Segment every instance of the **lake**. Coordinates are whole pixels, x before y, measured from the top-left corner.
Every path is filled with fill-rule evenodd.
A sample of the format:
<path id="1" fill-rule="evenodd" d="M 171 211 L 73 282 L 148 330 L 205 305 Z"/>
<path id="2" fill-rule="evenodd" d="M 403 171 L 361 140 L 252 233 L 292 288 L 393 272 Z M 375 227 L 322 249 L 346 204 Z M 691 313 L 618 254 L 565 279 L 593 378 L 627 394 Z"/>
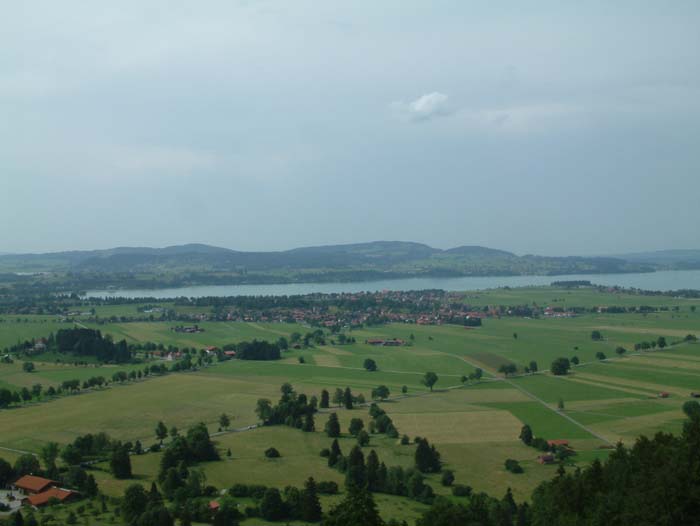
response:
<path id="1" fill-rule="evenodd" d="M 90 297 L 122 297 L 126 298 L 153 297 L 163 298 L 221 296 L 294 295 L 316 293 L 348 293 L 366 291 L 440 289 L 450 291 L 480 290 L 503 287 L 517 287 L 549 285 L 552 281 L 571 280 L 588 280 L 595 284 L 638 288 L 648 290 L 700 289 L 700 269 L 686 271 L 663 271 L 651 273 L 611 274 L 583 274 L 560 276 L 536 276 L 472 277 L 446 278 L 415 278 L 358 282 L 306 283 L 250 285 L 231 285 L 197 286 L 163 289 L 143 289 L 104 291 L 89 291 L 86 295 Z"/>

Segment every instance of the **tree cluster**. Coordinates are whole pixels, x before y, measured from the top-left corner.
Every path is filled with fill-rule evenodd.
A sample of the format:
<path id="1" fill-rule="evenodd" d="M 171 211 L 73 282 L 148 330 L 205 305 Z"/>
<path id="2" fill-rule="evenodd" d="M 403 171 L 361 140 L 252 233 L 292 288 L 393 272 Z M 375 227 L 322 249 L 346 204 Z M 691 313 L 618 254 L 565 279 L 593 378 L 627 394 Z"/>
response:
<path id="1" fill-rule="evenodd" d="M 290 383 L 285 383 L 280 387 L 281 397 L 277 404 L 273 406 L 269 399 L 259 399 L 256 408 L 256 413 L 264 425 L 287 425 L 308 432 L 315 431 L 315 426 L 314 415 L 317 410 L 317 402 L 315 397 L 308 398 L 304 393 L 297 394 Z"/>
<path id="2" fill-rule="evenodd" d="M 405 469 L 399 466 L 387 467 L 385 463 L 380 460 L 375 450 L 370 451 L 366 459 L 360 447 L 355 445 L 347 456 L 343 455 L 337 440 L 333 440 L 328 457 L 328 465 L 345 474 L 345 486 L 348 491 L 359 489 L 366 489 L 370 491 L 402 496 L 425 503 L 431 503 L 434 496 L 432 488 L 425 483 L 425 478 L 419 470 L 413 468 Z"/>
<path id="3" fill-rule="evenodd" d="M 259 340 L 255 339 L 251 342 L 245 341 L 235 344 L 232 346 L 236 353 L 236 358 L 243 360 L 254 360 L 263 361 L 280 359 L 281 355 L 279 343 L 272 343 L 265 340 Z"/>
<path id="4" fill-rule="evenodd" d="M 441 468 L 440 454 L 436 449 L 434 445 L 430 445 L 427 439 L 418 437 L 416 437 L 415 442 L 417 445 L 414 457 L 416 469 L 423 473 L 438 473 Z"/>
<path id="5" fill-rule="evenodd" d="M 304 489 L 288 486 L 281 493 L 278 489 L 261 486 L 248 486 L 241 484 L 234 485 L 229 491 L 230 496 L 241 498 L 251 498 L 256 501 L 256 505 L 246 510 L 246 516 L 259 516 L 268 521 L 297 520 L 314 523 L 320 521 L 322 516 L 322 509 L 318 496 L 321 485 L 327 486 L 329 483 L 318 483 L 310 476 L 304 484 Z M 330 483 L 334 485 L 337 493 L 337 485 Z"/>
<path id="6" fill-rule="evenodd" d="M 171 495 L 176 488 L 186 485 L 187 473 L 186 468 L 193 465 L 197 462 L 219 460 L 219 454 L 210 438 L 209 433 L 205 424 L 201 423 L 187 430 L 186 435 L 176 435 L 165 449 L 161 459 L 158 479 L 161 484 L 169 484 Z"/>
<path id="7" fill-rule="evenodd" d="M 369 410 L 369 413 L 372 418 L 369 425 L 369 429 L 370 433 L 376 433 L 385 434 L 390 438 L 399 438 L 399 433 L 392 420 L 386 412 L 375 403 L 371 403 Z"/>
<path id="8" fill-rule="evenodd" d="M 557 375 L 559 376 L 566 375 L 571 368 L 571 364 L 569 359 L 564 357 L 559 357 L 554 360 L 551 365 L 550 369 L 553 375 Z"/>
<path id="9" fill-rule="evenodd" d="M 575 524 L 599 525 L 622 524 L 661 524 L 682 526 L 700 524 L 700 416 L 692 416 L 685 424 L 681 436 L 659 433 L 652 438 L 640 437 L 630 449 L 620 444 L 604 463 L 596 460 L 587 468 L 569 473 L 561 473 L 552 480 L 541 484 L 533 493 L 532 508 L 532 524 L 553 526 Z"/>
<path id="10" fill-rule="evenodd" d="M 47 341 L 47 349 L 65 353 L 69 353 L 81 356 L 94 356 L 99 362 L 114 363 L 125 363 L 132 359 L 125 340 L 114 343 L 111 338 L 103 337 L 99 330 L 83 328 L 73 328 L 71 329 L 59 329 L 53 339 L 51 334 Z"/>

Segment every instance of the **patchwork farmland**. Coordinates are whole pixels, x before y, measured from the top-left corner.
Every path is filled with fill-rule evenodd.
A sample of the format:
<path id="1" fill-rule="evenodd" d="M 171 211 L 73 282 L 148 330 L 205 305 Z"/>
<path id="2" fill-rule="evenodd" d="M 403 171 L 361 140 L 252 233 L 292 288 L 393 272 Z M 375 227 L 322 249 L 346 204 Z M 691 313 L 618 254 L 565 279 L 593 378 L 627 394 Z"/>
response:
<path id="1" fill-rule="evenodd" d="M 700 314 L 692 308 L 698 301 L 662 297 L 644 298 L 645 304 L 676 308 L 650 313 L 590 313 L 568 318 L 490 317 L 478 328 L 449 325 L 388 324 L 346 330 L 355 343 L 315 345 L 284 351 L 279 361 L 226 360 L 181 373 L 155 376 L 56 398 L 34 400 L 0 412 L 0 457 L 13 461 L 23 452 L 37 454 L 51 441 L 63 447 L 85 433 L 104 432 L 116 440 L 155 444 L 154 428 L 158 420 L 182 430 L 204 421 L 223 460 L 200 464 L 208 484 L 225 489 L 237 484 L 257 484 L 281 488 L 302 485 L 307 477 L 343 484 L 343 475 L 318 454 L 332 442 L 322 430 L 330 412 L 337 412 L 343 434 L 338 442 L 345 453 L 356 443 L 347 432 L 352 417 L 369 423 L 368 406 L 359 404 L 350 410 L 332 405 L 316 414 L 316 431 L 310 433 L 284 426 L 257 426 L 256 404 L 261 397 L 277 401 L 281 384 L 289 382 L 297 393 L 320 397 L 322 391 L 348 387 L 369 402 L 374 388 L 385 384 L 391 396 L 378 404 L 390 416 L 401 435 L 426 438 L 439 450 L 444 467 L 454 471 L 456 482 L 498 496 L 510 488 L 517 500 L 527 500 L 537 484 L 554 476 L 558 466 L 538 463 L 538 451 L 519 440 L 522 425 L 528 424 L 537 438 L 566 440 L 574 453 L 566 464 L 580 467 L 607 456 L 617 442 L 630 444 L 641 435 L 680 431 L 684 418 L 681 406 L 700 390 L 700 346 L 686 335 L 700 335 Z M 252 339 L 273 341 L 310 328 L 286 323 L 200 322 L 204 332 L 196 334 L 176 333 L 167 322 L 112 322 L 97 324 L 78 318 L 75 323 L 132 343 L 149 341 L 177 347 L 217 347 Z M 45 388 L 71 378 L 86 380 L 90 377 L 140 369 L 142 364 L 103 365 L 40 353 L 32 358 L 36 371 L 24 372 L 21 360 L 0 364 L 0 387 L 15 389 L 41 384 Z M 548 288 L 484 292 L 467 296 L 472 303 L 555 301 L 559 304 L 602 304 L 611 299 L 599 293 Z M 67 325 L 50 316 L 5 317 L 0 324 L 0 348 L 21 340 L 42 337 Z M 369 445 L 387 465 L 411 467 L 415 448 L 381 434 L 372 435 Z M 425 504 L 395 496 L 379 495 L 376 499 L 383 516 L 411 520 L 427 508 Z M 155 481 L 162 452 L 132 456 L 134 476 L 144 485 Z M 107 463 L 95 472 L 100 489 L 110 496 L 118 497 L 132 481 L 112 478 Z M 554 376 L 548 369 L 556 358 L 579 358 L 567 375 Z M 637 343 L 664 336 L 669 345 L 662 349 L 633 351 Z M 450 495 L 450 488 L 440 485 L 440 474 L 429 474 L 427 480 L 437 494 Z M 408 343 L 397 347 L 366 344 L 367 340 L 396 338 Z M 514 475 L 503 467 L 505 459 L 517 459 L 524 472 Z M 427 370 L 439 377 L 432 392 L 421 383 Z M 230 430 L 220 430 L 219 418 L 223 412 L 231 418 Z M 614 304 L 633 304 L 634 296 L 615 295 Z M 499 370 L 503 364 L 514 364 L 518 372 L 504 376 Z M 262 453 L 273 446 L 282 457 L 267 460 Z M 364 365 L 367 359 L 375 360 L 378 370 L 369 372 Z M 323 507 L 339 500 L 340 496 L 324 496 Z M 536 374 L 523 373 L 534 360 L 538 365 Z M 480 368 L 482 379 L 463 381 Z M 593 330 L 602 333 L 599 341 L 591 338 Z M 244 524 L 259 524 L 253 517 Z"/>

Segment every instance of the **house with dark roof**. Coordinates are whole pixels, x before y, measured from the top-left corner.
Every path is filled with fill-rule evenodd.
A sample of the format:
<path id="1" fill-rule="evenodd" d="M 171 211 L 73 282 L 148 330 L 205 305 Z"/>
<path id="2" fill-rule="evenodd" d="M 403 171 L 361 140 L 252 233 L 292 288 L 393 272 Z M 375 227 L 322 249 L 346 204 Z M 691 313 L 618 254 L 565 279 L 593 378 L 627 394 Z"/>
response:
<path id="1" fill-rule="evenodd" d="M 544 454 L 537 457 L 537 461 L 541 464 L 550 464 L 555 462 L 555 458 L 554 455 L 550 454 Z"/>
<path id="2" fill-rule="evenodd" d="M 568 440 L 560 439 L 557 439 L 553 440 L 547 440 L 547 444 L 551 447 L 560 447 L 558 446 L 565 447 L 570 447 L 569 445 L 569 441 Z"/>

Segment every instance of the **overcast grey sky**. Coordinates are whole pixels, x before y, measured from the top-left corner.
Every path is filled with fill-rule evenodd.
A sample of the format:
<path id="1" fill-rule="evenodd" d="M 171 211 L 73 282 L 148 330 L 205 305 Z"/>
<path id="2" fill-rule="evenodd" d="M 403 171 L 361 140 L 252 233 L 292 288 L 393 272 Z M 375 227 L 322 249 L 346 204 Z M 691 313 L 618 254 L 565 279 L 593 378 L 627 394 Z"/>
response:
<path id="1" fill-rule="evenodd" d="M 0 21 L 0 252 L 41 251 L 135 245 L 161 246 L 198 241 L 244 250 L 273 250 L 309 245 L 396 239 L 417 241 L 440 247 L 479 244 L 528 254 L 598 254 L 651 249 L 700 247 L 700 1 L 558 2 L 509 2 L 423 1 L 133 1 L 105 2 L 48 0 L 6 3 Z"/>

